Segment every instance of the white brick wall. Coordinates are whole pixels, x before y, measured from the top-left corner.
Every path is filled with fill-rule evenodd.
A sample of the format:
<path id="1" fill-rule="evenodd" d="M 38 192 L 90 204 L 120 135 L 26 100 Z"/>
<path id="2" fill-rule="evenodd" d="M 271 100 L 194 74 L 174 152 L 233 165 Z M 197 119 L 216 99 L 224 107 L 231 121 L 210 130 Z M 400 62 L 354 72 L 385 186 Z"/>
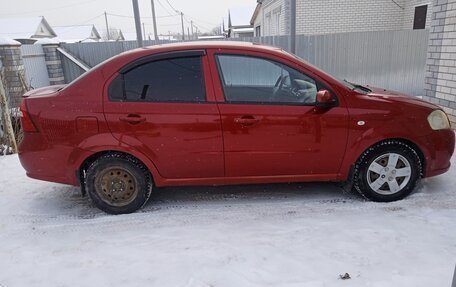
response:
<path id="1" fill-rule="evenodd" d="M 259 13 L 255 20 L 254 24 L 254 28 L 261 25 L 261 35 L 264 36 L 282 35 L 286 34 L 288 30 L 289 4 L 289 0 L 265 0 Z M 275 16 L 279 15 L 279 24 L 277 27 L 275 20 Z"/>
<path id="2" fill-rule="evenodd" d="M 449 115 L 452 122 L 456 123 L 456 0 L 434 0 L 433 11 L 428 52 L 427 68 L 426 73 L 426 95 L 425 99 L 442 106 Z"/>
<path id="3" fill-rule="evenodd" d="M 416 6 L 424 5 L 428 4 L 428 17 L 426 23 L 428 29 L 431 23 L 432 9 L 432 0 L 396 0 L 399 6 L 390 0 L 296 0 L 297 4 L 297 33 L 309 35 L 345 32 L 379 31 L 409 29 L 413 28 L 414 15 Z M 290 0 L 264 0 L 260 12 L 255 20 L 254 27 L 261 26 L 261 36 L 279 35 L 284 35 L 289 33 L 289 12 Z M 281 12 L 279 27 L 275 27 L 273 16 L 273 11 L 280 6 Z M 267 15 L 271 17 L 269 23 Z"/>
<path id="4" fill-rule="evenodd" d="M 414 15 L 415 11 L 415 7 L 419 6 L 426 5 L 428 6 L 426 24 L 426 28 L 430 28 L 431 26 L 432 14 L 432 10 L 433 4 L 432 0 L 409 0 L 404 2 L 404 6 L 403 25 L 402 29 L 413 29 Z"/>
<path id="5" fill-rule="evenodd" d="M 403 10 L 390 0 L 297 0 L 297 33 L 310 35 L 315 34 L 322 34 L 344 32 L 378 31 L 391 30 L 398 30 L 402 28 L 403 16 Z M 405 0 L 396 0 L 401 6 Z"/>

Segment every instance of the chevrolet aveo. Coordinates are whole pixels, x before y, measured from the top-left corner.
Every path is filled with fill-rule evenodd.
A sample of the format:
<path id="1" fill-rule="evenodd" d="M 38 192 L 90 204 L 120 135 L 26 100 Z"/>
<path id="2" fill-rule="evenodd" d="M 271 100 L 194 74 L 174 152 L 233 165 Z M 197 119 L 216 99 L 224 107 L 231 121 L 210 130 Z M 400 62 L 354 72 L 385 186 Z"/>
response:
<path id="1" fill-rule="evenodd" d="M 213 185 L 320 181 L 343 182 L 370 200 L 387 202 L 401 199 L 410 194 L 420 178 L 438 175 L 448 171 L 455 144 L 455 137 L 446 114 L 437 106 L 413 97 L 338 80 L 298 58 L 279 49 L 248 43 L 222 42 L 194 42 L 156 46 L 133 50 L 114 57 L 97 66 L 67 86 L 54 86 L 34 90 L 24 95 L 21 105 L 24 138 L 20 145 L 19 158 L 29 177 L 81 187 L 83 194 L 87 192 L 95 205 L 106 212 L 114 214 L 134 212 L 146 203 L 154 187 L 185 185 Z"/>

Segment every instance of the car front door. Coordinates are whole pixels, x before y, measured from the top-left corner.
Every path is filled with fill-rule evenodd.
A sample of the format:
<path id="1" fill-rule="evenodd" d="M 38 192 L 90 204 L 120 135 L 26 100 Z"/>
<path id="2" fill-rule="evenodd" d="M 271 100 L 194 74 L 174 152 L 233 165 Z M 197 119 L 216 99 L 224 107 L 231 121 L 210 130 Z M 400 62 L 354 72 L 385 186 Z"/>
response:
<path id="1" fill-rule="evenodd" d="M 153 56 L 146 58 L 142 58 L 129 64 L 113 77 L 106 90 L 104 110 L 107 121 L 113 135 L 122 143 L 130 146 L 141 152 L 152 160 L 161 176 L 169 179 L 222 177 L 224 173 L 223 156 L 223 146 L 219 111 L 213 100 L 213 88 L 207 88 L 206 83 L 211 84 L 211 79 L 206 72 L 208 64 L 206 58 L 205 51 L 187 51 Z"/>
<path id="2" fill-rule="evenodd" d="M 315 78 L 298 69 L 290 67 L 284 59 L 271 56 L 271 58 L 259 53 L 240 51 L 220 52 L 212 49 L 211 54 L 212 68 L 218 76 L 214 82 L 216 92 L 222 101 L 219 105 L 222 121 L 225 161 L 225 173 L 227 177 L 308 175 L 314 180 L 336 178 L 345 152 L 348 132 L 347 127 L 348 114 L 346 108 L 339 105 L 330 109 L 317 109 L 315 105 L 317 91 L 322 89 L 331 90 Z"/>

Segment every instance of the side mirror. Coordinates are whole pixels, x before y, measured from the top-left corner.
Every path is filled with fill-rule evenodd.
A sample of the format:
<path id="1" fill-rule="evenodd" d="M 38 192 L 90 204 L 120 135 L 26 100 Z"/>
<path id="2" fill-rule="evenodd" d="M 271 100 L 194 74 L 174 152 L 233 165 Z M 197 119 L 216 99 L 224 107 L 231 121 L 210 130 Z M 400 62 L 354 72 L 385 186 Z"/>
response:
<path id="1" fill-rule="evenodd" d="M 336 105 L 336 101 L 335 99 L 328 90 L 321 90 L 317 92 L 316 99 L 315 107 L 321 109 L 326 109 L 334 107 Z"/>

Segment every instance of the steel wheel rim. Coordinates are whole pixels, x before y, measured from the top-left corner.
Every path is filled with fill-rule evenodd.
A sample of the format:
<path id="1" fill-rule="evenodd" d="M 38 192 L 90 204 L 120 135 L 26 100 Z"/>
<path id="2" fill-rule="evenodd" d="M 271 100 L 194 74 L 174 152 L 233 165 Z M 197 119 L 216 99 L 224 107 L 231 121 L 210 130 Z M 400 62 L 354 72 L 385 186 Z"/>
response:
<path id="1" fill-rule="evenodd" d="M 96 177 L 95 188 L 96 192 L 99 198 L 106 203 L 110 205 L 119 207 L 127 205 L 132 202 L 133 202 L 136 197 L 138 192 L 137 187 L 138 185 L 135 177 L 125 168 L 118 166 L 106 168 L 98 173 L 100 174 Z"/>
<path id="2" fill-rule="evenodd" d="M 377 193 L 384 195 L 391 195 L 400 192 L 409 182 L 412 174 L 412 170 L 410 162 L 406 158 L 399 154 L 395 153 L 386 153 L 376 158 L 369 166 L 367 172 L 367 182 L 370 188 Z"/>

